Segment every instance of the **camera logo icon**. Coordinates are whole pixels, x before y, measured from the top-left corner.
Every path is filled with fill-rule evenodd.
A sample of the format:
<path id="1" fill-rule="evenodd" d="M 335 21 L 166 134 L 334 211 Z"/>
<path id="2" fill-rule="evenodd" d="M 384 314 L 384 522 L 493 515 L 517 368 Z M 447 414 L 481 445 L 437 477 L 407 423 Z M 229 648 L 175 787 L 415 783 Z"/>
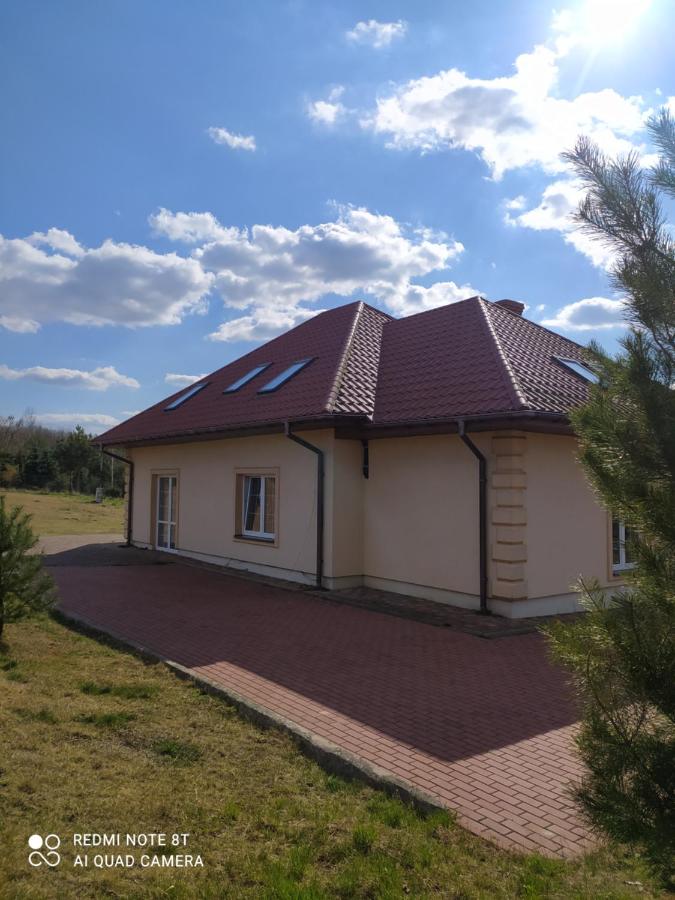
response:
<path id="1" fill-rule="evenodd" d="M 44 838 L 38 834 L 32 834 L 28 840 L 28 844 L 31 851 L 28 857 L 29 864 L 34 867 L 39 867 L 44 864 L 50 867 L 54 867 L 60 865 L 61 857 L 57 851 L 61 844 L 61 840 L 59 836 L 55 834 L 48 834 Z"/>

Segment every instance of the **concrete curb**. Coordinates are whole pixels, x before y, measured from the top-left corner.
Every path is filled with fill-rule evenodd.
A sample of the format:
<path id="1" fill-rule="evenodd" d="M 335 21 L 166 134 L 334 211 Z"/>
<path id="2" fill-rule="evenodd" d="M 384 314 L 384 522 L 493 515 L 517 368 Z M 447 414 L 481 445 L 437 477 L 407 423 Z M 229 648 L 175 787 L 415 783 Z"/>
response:
<path id="1" fill-rule="evenodd" d="M 210 694 L 221 697 L 236 708 L 241 717 L 260 727 L 277 729 L 289 735 L 304 754 L 316 762 L 326 771 L 359 781 L 399 798 L 424 813 L 441 810 L 454 816 L 454 811 L 435 798 L 392 774 L 341 748 L 330 741 L 306 729 L 270 710 L 194 671 L 112 631 L 103 629 L 85 618 L 65 612 L 57 607 L 51 614 L 53 618 L 72 628 L 149 661 L 162 663 L 179 678 L 189 681 Z"/>

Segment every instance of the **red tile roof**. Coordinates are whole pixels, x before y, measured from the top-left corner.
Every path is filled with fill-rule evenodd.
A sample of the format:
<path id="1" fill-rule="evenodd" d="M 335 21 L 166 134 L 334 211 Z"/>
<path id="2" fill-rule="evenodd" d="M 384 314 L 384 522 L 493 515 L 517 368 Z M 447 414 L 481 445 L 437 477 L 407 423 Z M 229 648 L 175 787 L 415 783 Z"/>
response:
<path id="1" fill-rule="evenodd" d="M 556 361 L 555 356 L 584 361 L 584 351 L 581 346 L 524 318 L 507 307 L 477 297 L 390 322 L 384 330 L 373 423 L 382 424 L 452 419 L 456 417 L 533 412 L 564 414 L 587 398 L 587 383 Z"/>
<path id="2" fill-rule="evenodd" d="M 337 420 L 348 415 L 376 426 L 449 420 L 457 417 L 545 413 L 563 416 L 587 397 L 587 383 L 554 360 L 557 356 L 583 361 L 585 352 L 581 346 L 524 318 L 510 308 L 476 297 L 397 320 L 362 302 L 351 303 L 320 314 L 199 381 L 208 386 L 174 410 L 166 411 L 167 404 L 183 394 L 182 390 L 99 436 L 97 442 L 108 445 L 176 438 L 283 423 L 288 420 Z M 311 357 L 313 361 L 272 394 L 258 394 L 260 388 L 295 361 Z M 234 394 L 223 394 L 224 389 L 258 365 L 270 363 L 268 368 Z"/>

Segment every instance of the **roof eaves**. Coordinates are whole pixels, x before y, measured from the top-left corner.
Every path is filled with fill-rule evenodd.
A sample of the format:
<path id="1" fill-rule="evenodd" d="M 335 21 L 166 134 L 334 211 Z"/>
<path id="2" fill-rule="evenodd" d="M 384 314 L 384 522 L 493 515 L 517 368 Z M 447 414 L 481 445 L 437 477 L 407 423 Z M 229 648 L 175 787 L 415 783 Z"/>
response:
<path id="1" fill-rule="evenodd" d="M 220 425 L 191 429 L 182 429 L 171 432 L 164 431 L 136 436 L 119 437 L 111 439 L 106 439 L 107 431 L 92 441 L 100 446 L 120 446 L 147 443 L 169 443 L 173 440 L 189 441 L 214 436 L 235 436 L 239 433 L 261 432 L 281 430 L 286 422 L 290 421 L 297 425 L 308 425 L 330 427 L 345 422 L 368 422 L 368 416 L 360 413 L 322 413 L 314 415 L 290 416 L 272 420 L 244 422 L 229 426 Z"/>
<path id="2" fill-rule="evenodd" d="M 489 308 L 489 301 L 479 297 L 479 305 L 485 321 L 497 349 L 500 360 L 503 366 L 502 376 L 505 383 L 514 403 L 514 409 L 520 408 L 524 409 L 528 408 L 528 402 L 525 394 L 520 385 L 492 321 Z"/>
<path id="3" fill-rule="evenodd" d="M 525 430 L 550 430 L 554 433 L 574 434 L 568 414 L 527 409 L 515 410 L 460 415 L 429 417 L 422 419 L 411 419 L 384 423 L 378 422 L 363 423 L 363 436 L 385 436 L 389 433 L 395 435 L 403 430 L 413 434 L 424 434 L 436 429 L 455 428 L 460 420 L 476 430 L 487 430 L 503 428 L 521 428 Z"/>

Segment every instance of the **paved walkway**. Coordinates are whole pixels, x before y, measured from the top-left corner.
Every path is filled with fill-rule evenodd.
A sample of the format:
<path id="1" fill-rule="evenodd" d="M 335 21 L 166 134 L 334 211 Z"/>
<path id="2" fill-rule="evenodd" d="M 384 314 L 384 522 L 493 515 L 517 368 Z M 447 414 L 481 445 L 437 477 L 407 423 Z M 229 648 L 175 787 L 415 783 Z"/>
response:
<path id="1" fill-rule="evenodd" d="M 504 846 L 556 855 L 575 855 L 591 844 L 566 790 L 581 771 L 571 746 L 575 717 L 562 673 L 549 664 L 543 639 L 535 633 L 490 640 L 329 601 L 262 583 L 181 564 L 139 566 L 135 550 L 130 565 L 95 565 L 84 550 L 84 566 L 46 548 L 60 592 L 63 611 L 143 646 L 240 695 L 385 770 L 458 812 L 459 820 L 466 828 Z"/>

